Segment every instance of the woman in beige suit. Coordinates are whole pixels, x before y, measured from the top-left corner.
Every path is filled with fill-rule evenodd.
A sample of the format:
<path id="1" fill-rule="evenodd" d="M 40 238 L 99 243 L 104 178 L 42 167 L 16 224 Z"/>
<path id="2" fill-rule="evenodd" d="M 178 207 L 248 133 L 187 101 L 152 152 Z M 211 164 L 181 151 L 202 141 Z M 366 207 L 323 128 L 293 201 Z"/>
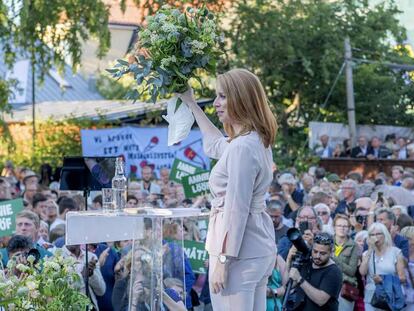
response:
<path id="1" fill-rule="evenodd" d="M 206 245 L 210 257 L 209 261 L 210 285 L 212 304 L 215 311 L 228 311 L 232 310 L 245 311 L 261 311 L 266 309 L 266 284 L 275 262 L 276 250 L 272 220 L 265 212 L 265 194 L 272 180 L 272 155 L 271 146 L 274 141 L 277 129 L 277 123 L 269 107 L 267 97 L 257 76 L 244 69 L 235 69 L 218 76 L 216 90 L 217 95 L 214 104 L 219 119 L 223 124 L 228 137 L 224 136 L 209 120 L 202 110 L 196 103 L 191 89 L 179 97 L 190 107 L 202 132 L 205 153 L 210 157 L 218 160 L 211 172 L 209 184 L 213 199 Z"/>

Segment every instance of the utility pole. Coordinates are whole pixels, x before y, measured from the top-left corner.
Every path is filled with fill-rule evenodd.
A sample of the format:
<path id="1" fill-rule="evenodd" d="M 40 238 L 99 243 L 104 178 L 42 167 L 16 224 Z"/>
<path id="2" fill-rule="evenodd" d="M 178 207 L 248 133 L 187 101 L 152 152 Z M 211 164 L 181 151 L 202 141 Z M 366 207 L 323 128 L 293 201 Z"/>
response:
<path id="1" fill-rule="evenodd" d="M 356 130 L 355 107 L 354 93 L 353 82 L 352 59 L 352 54 L 350 41 L 349 37 L 346 37 L 345 42 L 345 48 L 346 80 L 346 84 L 347 104 L 347 108 L 349 128 L 349 134 L 352 148 L 356 145 Z"/>
<path id="2" fill-rule="evenodd" d="M 35 64 L 33 59 L 32 62 L 32 87 L 32 136 L 33 158 L 35 153 L 36 139 L 36 129 L 35 103 L 36 105 L 35 92 L 36 83 L 35 72 Z"/>

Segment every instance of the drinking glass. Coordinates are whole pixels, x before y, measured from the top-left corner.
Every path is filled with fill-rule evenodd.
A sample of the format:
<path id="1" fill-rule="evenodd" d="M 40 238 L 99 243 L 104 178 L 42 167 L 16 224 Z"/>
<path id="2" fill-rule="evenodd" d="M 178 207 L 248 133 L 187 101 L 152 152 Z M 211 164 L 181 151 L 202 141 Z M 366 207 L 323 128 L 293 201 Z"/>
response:
<path id="1" fill-rule="evenodd" d="M 102 188 L 102 201 L 103 211 L 105 212 L 109 212 L 114 210 L 113 197 L 113 189 L 111 188 Z"/>

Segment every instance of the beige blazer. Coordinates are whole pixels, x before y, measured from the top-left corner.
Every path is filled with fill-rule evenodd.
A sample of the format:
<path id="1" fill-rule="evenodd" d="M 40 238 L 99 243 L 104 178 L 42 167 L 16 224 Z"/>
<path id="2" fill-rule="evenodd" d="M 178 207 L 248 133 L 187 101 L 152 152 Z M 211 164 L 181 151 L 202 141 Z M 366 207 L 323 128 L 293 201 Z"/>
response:
<path id="1" fill-rule="evenodd" d="M 203 136 L 204 151 L 210 157 L 218 160 L 211 172 L 209 184 L 213 198 L 206 244 L 206 248 L 211 256 L 222 253 L 224 240 L 227 234 L 226 244 L 224 254 L 242 259 L 261 257 L 276 254 L 274 231 L 272 220 L 265 211 L 265 194 L 272 180 L 272 153 L 271 148 L 265 148 L 259 135 L 255 131 L 246 135 L 238 137 L 229 143 L 224 136 L 211 137 Z"/>

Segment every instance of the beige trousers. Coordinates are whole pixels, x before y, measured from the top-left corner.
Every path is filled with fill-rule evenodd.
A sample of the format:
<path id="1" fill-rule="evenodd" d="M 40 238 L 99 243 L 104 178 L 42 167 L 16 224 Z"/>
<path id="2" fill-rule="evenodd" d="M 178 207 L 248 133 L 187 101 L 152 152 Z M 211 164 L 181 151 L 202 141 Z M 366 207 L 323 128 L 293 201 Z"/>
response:
<path id="1" fill-rule="evenodd" d="M 210 282 L 210 293 L 213 309 L 215 311 L 266 311 L 266 290 L 268 279 L 272 272 L 275 262 L 275 255 L 249 259 L 231 259 L 228 269 L 228 279 L 225 289 L 218 294 L 214 294 Z M 209 269 L 210 279 L 218 260 L 217 256 L 209 256 Z"/>

